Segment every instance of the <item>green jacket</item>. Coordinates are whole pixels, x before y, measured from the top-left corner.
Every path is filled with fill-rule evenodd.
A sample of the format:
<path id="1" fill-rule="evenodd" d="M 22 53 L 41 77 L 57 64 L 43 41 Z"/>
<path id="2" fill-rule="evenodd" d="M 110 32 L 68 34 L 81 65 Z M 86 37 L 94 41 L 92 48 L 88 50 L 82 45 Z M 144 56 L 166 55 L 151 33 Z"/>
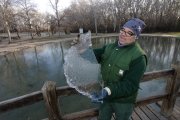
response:
<path id="1" fill-rule="evenodd" d="M 135 103 L 137 94 L 139 87 L 140 80 L 144 73 L 146 68 L 147 63 L 147 59 L 145 54 L 137 42 L 131 44 L 127 46 L 121 47 L 118 46 L 117 42 L 114 43 L 103 47 L 104 48 L 96 49 L 95 48 L 94 52 L 98 61 L 101 65 L 101 70 L 102 76 L 104 83 L 104 87 L 108 87 L 111 91 L 111 95 L 106 98 L 105 101 L 113 102 L 130 103 Z"/>

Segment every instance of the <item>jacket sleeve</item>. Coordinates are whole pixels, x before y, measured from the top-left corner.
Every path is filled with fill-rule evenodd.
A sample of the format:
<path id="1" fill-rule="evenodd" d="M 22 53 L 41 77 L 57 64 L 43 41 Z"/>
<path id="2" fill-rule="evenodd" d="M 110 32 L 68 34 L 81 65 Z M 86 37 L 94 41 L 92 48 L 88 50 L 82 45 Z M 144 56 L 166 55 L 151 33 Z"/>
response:
<path id="1" fill-rule="evenodd" d="M 111 91 L 111 95 L 109 97 L 113 98 L 120 97 L 126 97 L 131 95 L 137 92 L 139 88 L 140 79 L 141 79 L 146 69 L 147 64 L 146 59 L 146 57 L 145 56 L 141 56 L 139 57 L 133 61 L 130 65 L 129 70 L 124 72 L 123 78 L 122 80 L 115 83 L 113 83 L 108 86 L 107 86 Z"/>
<path id="2" fill-rule="evenodd" d="M 99 64 L 101 62 L 102 58 L 102 54 L 104 53 L 106 46 L 104 46 L 101 48 L 93 49 L 95 55 L 98 62 Z"/>

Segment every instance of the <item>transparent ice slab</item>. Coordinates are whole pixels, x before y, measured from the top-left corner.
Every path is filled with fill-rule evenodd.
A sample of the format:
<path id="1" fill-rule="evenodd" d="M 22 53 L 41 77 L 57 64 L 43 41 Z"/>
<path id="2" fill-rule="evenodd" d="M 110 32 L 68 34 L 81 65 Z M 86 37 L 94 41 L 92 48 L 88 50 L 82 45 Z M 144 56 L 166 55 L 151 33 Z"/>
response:
<path id="1" fill-rule="evenodd" d="M 102 79 L 102 77 L 100 73 L 101 67 L 99 63 L 97 61 L 93 51 L 91 48 L 92 45 L 91 40 L 91 33 L 89 32 L 85 34 L 81 34 L 78 41 L 77 41 L 78 43 L 70 48 L 65 56 L 64 71 L 68 85 L 71 87 L 75 88 L 78 92 L 91 98 L 91 93 L 99 91 L 103 86 Z"/>

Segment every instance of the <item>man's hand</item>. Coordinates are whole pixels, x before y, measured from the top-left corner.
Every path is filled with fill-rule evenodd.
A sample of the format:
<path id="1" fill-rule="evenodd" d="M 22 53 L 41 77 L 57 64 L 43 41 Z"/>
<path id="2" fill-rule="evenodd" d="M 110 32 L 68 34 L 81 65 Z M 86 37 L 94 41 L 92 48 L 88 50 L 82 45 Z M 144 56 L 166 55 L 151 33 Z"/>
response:
<path id="1" fill-rule="evenodd" d="M 91 94 L 91 101 L 94 103 L 103 103 L 103 99 L 107 97 L 108 95 L 108 91 L 107 93 L 106 89 L 102 89 L 102 90 L 96 93 Z"/>

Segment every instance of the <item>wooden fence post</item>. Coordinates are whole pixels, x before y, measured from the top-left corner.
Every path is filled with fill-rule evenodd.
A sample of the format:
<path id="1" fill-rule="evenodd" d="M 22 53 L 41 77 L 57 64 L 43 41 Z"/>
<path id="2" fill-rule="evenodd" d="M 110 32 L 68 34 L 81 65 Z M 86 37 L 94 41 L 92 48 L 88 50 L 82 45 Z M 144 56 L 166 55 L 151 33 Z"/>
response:
<path id="1" fill-rule="evenodd" d="M 47 81 L 43 86 L 42 89 L 43 97 L 45 101 L 46 107 L 49 115 L 48 119 L 49 117 L 49 120 L 62 120 L 62 118 L 60 114 L 60 112 L 58 108 L 58 97 L 56 95 L 56 88 L 55 84 L 57 83 L 51 81 Z"/>
<path id="2" fill-rule="evenodd" d="M 172 66 L 175 70 L 174 76 L 173 76 L 171 80 L 170 78 L 167 82 L 167 84 L 166 89 L 169 95 L 168 96 L 165 100 L 164 98 L 161 108 L 161 112 L 164 116 L 168 117 L 172 114 L 173 110 L 176 100 L 177 96 L 178 96 L 178 92 L 180 87 L 180 64 L 175 64 L 177 65 L 172 65 Z"/>

